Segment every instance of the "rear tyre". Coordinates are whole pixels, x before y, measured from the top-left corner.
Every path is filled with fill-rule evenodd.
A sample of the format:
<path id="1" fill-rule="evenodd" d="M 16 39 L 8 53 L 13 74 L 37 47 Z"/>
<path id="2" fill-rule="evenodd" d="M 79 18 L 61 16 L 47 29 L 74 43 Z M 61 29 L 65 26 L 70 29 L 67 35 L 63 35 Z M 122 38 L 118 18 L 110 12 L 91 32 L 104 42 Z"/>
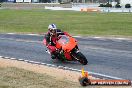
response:
<path id="1" fill-rule="evenodd" d="M 85 56 L 80 52 L 79 52 L 77 53 L 76 54 L 76 58 L 80 60 L 78 60 L 81 64 L 86 65 L 87 65 L 88 62 Z"/>

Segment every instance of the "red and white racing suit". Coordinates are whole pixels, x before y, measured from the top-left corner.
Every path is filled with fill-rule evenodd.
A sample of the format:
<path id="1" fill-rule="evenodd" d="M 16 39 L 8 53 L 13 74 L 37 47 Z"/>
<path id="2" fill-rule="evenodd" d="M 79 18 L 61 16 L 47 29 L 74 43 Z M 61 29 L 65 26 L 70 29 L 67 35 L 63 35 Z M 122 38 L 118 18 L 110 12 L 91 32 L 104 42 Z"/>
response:
<path id="1" fill-rule="evenodd" d="M 56 46 L 55 48 L 56 43 L 59 38 L 57 37 L 60 35 L 65 35 L 70 36 L 67 32 L 63 32 L 59 29 L 56 29 L 56 35 L 50 35 L 50 32 L 46 32 L 48 33 L 46 34 L 44 39 L 46 39 L 46 45 L 49 50 L 51 54 L 52 56 L 52 54 L 55 55 L 57 50 Z M 44 41 L 43 42 L 44 44 Z"/>

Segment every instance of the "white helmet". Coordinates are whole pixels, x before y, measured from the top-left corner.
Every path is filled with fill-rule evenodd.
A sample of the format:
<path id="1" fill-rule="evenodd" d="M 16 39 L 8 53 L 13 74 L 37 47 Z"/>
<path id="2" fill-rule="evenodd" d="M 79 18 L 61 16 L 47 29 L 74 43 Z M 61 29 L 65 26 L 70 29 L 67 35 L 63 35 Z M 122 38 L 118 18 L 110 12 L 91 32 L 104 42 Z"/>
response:
<path id="1" fill-rule="evenodd" d="M 55 30 L 53 29 L 57 29 L 57 28 L 55 24 L 50 24 L 48 27 L 49 31 L 51 29 Z"/>
<path id="2" fill-rule="evenodd" d="M 56 34 L 56 30 L 57 28 L 55 24 L 50 24 L 48 27 L 48 29 L 51 35 L 55 35 Z"/>

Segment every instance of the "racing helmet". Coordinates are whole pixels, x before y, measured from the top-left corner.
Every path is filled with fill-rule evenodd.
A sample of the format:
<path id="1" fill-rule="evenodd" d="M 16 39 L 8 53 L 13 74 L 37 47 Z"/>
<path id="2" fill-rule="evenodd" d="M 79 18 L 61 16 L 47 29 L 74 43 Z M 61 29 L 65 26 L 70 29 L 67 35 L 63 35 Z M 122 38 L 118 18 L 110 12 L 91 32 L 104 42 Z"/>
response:
<path id="1" fill-rule="evenodd" d="M 50 24 L 48 27 L 48 29 L 51 35 L 52 35 L 56 34 L 56 30 L 57 28 L 55 24 Z"/>

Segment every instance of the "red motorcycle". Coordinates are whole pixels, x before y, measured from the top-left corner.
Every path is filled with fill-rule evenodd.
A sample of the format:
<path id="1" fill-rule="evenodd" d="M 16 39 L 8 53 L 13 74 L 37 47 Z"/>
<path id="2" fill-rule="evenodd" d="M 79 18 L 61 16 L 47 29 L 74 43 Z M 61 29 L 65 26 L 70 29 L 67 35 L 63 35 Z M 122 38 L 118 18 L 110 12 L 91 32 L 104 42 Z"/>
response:
<path id="1" fill-rule="evenodd" d="M 56 48 L 58 49 L 58 53 L 57 58 L 59 58 L 64 61 L 79 61 L 81 64 L 86 65 L 87 65 L 88 62 L 85 56 L 80 52 L 78 47 L 77 44 L 77 40 L 75 38 L 65 35 L 59 35 L 59 38 L 56 44 Z M 45 38 L 43 42 L 46 42 Z M 48 50 L 47 52 L 50 54 L 50 53 Z"/>

